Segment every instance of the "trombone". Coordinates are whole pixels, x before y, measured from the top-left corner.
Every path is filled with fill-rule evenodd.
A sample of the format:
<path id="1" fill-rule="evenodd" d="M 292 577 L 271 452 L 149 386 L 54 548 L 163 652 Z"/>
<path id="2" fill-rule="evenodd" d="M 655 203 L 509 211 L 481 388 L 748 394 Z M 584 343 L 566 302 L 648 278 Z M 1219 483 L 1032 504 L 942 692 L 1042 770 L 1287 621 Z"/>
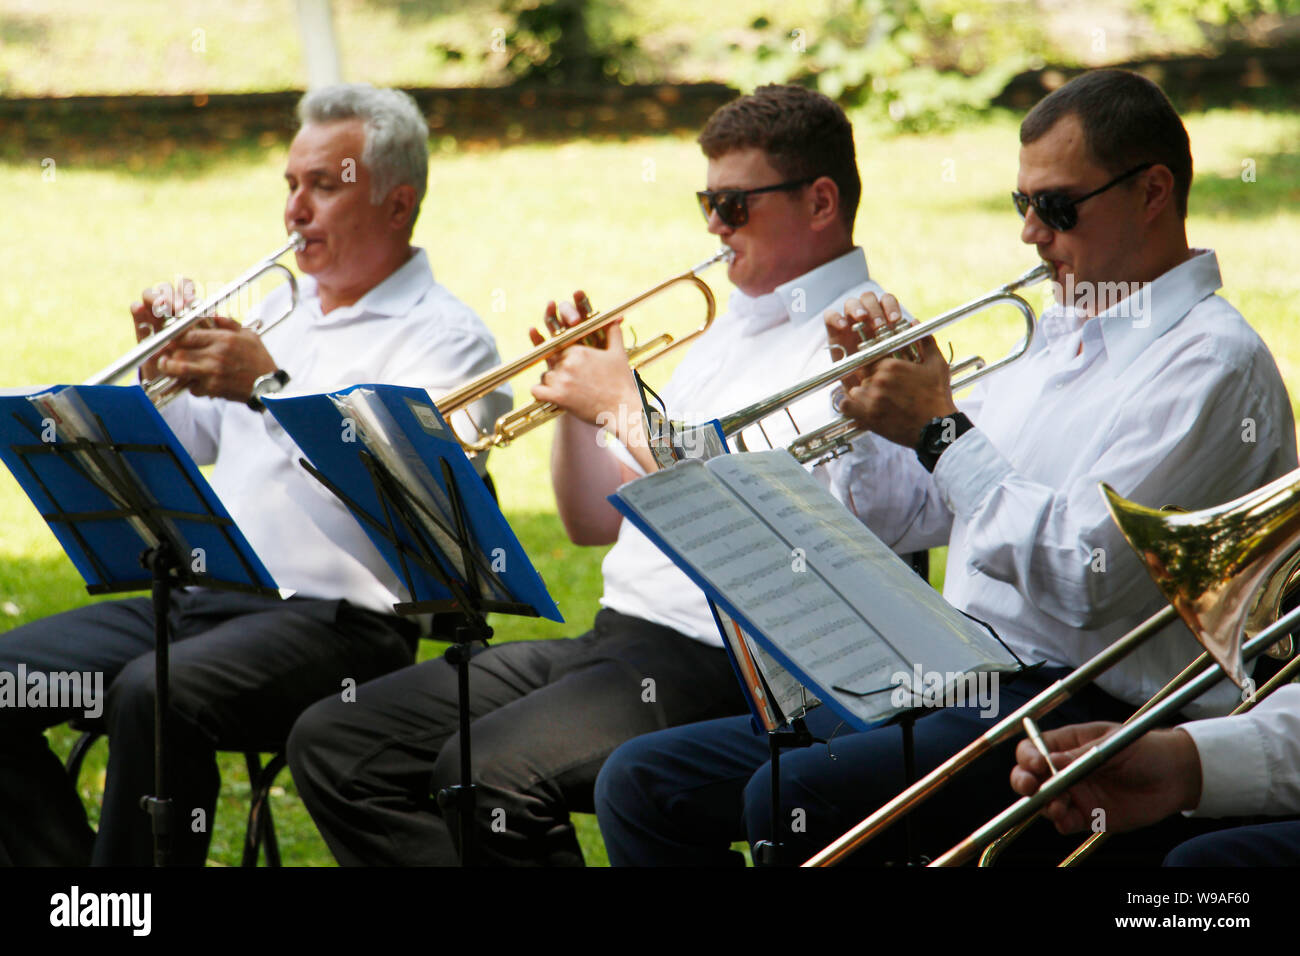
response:
<path id="1" fill-rule="evenodd" d="M 705 303 L 705 316 L 698 328 L 678 339 L 666 331 L 643 343 L 637 344 L 627 349 L 630 368 L 637 369 L 663 357 L 694 340 L 708 329 L 716 314 L 716 300 L 713 292 L 698 274 L 717 263 L 731 258 L 732 250 L 723 246 L 712 256 L 684 272 L 662 282 L 605 312 L 596 314 L 558 334 L 513 361 L 506 363 L 445 394 L 434 403 L 444 419 L 491 393 L 525 370 L 554 356 L 569 346 L 599 333 L 621 319 L 630 310 L 680 283 L 686 284 L 700 291 Z M 496 447 L 503 447 L 523 434 L 557 417 L 564 410 L 552 403 L 534 402 L 529 405 L 499 417 L 489 430 L 476 425 L 477 437 L 471 440 L 458 437 L 466 454 L 472 456 Z"/>
<path id="2" fill-rule="evenodd" d="M 90 377 L 82 384 L 89 385 L 110 384 L 155 357 L 174 341 L 199 324 L 210 320 L 219 305 L 237 294 L 247 285 L 266 273 L 276 271 L 282 273 L 290 288 L 290 304 L 281 314 L 269 320 L 258 319 L 244 327 L 262 335 L 281 322 L 297 307 L 299 299 L 298 285 L 294 274 L 277 260 L 290 250 L 300 250 L 303 244 L 303 238 L 295 231 L 290 234 L 284 245 L 240 275 L 217 292 L 167 320 L 161 329 L 140 342 L 123 356 Z M 160 409 L 181 392 L 181 383 L 170 377 L 163 376 L 144 383 L 145 392 Z"/>
<path id="3" fill-rule="evenodd" d="M 748 450 L 740 433 L 763 419 L 787 409 L 792 403 L 870 364 L 911 346 L 942 328 L 998 305 L 1007 304 L 1018 310 L 1025 322 L 1025 336 L 1008 354 L 990 365 L 977 355 L 951 365 L 952 375 L 971 367 L 976 370 L 951 383 L 956 392 L 1022 357 L 1027 351 L 1034 335 L 1036 319 L 1034 309 L 1016 292 L 1049 278 L 1051 270 L 1041 263 L 1014 280 L 981 297 L 917 325 L 889 328 L 873 339 L 866 339 L 861 323 L 853 328 L 864 338 L 865 348 L 837 361 L 824 371 L 719 420 L 722 432 L 729 439 L 734 438 L 739 452 Z M 843 453 L 864 430 L 851 419 L 845 417 L 813 431 L 799 435 L 787 448 L 800 463 L 814 461 L 819 464 Z"/>
<path id="4" fill-rule="evenodd" d="M 1300 621 L 1300 607 L 1264 628 L 1262 622 L 1276 615 L 1286 583 L 1300 560 L 1300 473 L 1299 469 L 1247 495 L 1223 505 L 1189 513 L 1161 513 L 1123 500 L 1104 484 L 1102 490 L 1113 517 L 1172 603 L 1029 701 L 806 862 L 805 866 L 834 865 L 928 798 L 971 762 L 1020 732 L 1022 721 L 1044 715 L 1180 616 L 1216 662 L 1188 680 L 1195 664 L 1172 682 L 1180 688 L 1162 690 L 1163 699 L 1045 783 L 1034 796 L 1022 799 L 933 863 L 947 866 L 965 861 L 983 845 L 1032 816 L 1037 810 L 1166 716 L 1175 713 L 1225 676 L 1244 675 L 1240 664 L 1285 638 Z M 1262 627 L 1243 647 L 1241 639 Z M 1236 615 L 1221 612 L 1223 608 L 1239 609 Z"/>

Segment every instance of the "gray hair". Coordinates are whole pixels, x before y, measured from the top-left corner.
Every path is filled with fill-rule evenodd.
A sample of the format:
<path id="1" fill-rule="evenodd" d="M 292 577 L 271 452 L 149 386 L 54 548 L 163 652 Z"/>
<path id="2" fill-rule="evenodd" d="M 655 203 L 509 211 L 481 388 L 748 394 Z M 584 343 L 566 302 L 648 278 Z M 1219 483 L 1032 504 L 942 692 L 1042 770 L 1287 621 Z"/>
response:
<path id="1" fill-rule="evenodd" d="M 310 91 L 299 101 L 297 113 L 301 125 L 358 119 L 364 122 L 365 143 L 361 160 L 371 174 L 371 203 L 379 205 L 395 186 L 406 183 L 416 190 L 416 200 L 411 222 L 413 226 L 426 191 L 428 174 L 428 127 L 414 99 L 404 91 L 388 88 L 377 89 L 368 83 L 331 85 Z"/>

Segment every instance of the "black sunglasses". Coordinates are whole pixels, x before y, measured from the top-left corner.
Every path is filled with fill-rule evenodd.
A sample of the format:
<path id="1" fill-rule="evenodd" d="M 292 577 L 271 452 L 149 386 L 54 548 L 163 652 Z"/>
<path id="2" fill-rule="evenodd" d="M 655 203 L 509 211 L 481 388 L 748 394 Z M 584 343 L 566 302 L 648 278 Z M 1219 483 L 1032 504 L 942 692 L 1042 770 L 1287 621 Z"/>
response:
<path id="1" fill-rule="evenodd" d="M 1049 190 L 1030 196 L 1017 191 L 1011 193 L 1014 205 L 1022 220 L 1027 216 L 1028 209 L 1032 206 L 1043 223 L 1052 230 L 1062 232 L 1072 229 L 1078 222 L 1077 206 L 1086 200 L 1104 192 L 1156 164 L 1152 162 L 1147 162 L 1131 169 L 1083 196 L 1073 199 L 1061 190 Z"/>
<path id="2" fill-rule="evenodd" d="M 716 212 L 720 220 L 730 228 L 737 229 L 745 225 L 748 220 L 748 196 L 779 191 L 789 191 L 803 187 L 815 181 L 818 177 L 813 176 L 768 186 L 751 189 L 729 189 L 700 191 L 696 193 L 702 212 L 707 222 L 712 212 Z"/>

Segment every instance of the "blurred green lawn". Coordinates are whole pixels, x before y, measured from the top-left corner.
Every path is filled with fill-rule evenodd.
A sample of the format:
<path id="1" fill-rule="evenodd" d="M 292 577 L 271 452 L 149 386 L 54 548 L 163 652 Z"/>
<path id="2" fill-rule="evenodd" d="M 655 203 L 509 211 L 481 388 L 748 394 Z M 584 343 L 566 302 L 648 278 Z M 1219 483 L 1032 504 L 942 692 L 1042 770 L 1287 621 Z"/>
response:
<path id="1" fill-rule="evenodd" d="M 126 350 L 132 339 L 124 306 L 151 282 L 184 273 L 216 287 L 279 243 L 283 152 L 244 143 L 224 159 L 176 153 L 164 166 L 76 168 L 59 162 L 0 165 L 0 195 L 9 196 L 0 244 L 5 281 L 0 284 L 0 387 L 78 381 Z M 703 228 L 692 194 L 704 181 L 704 162 L 689 138 L 654 138 L 622 143 L 582 143 L 436 154 L 416 242 L 429 248 L 436 275 L 480 313 L 493 329 L 505 359 L 527 349 L 527 332 L 547 300 L 584 287 L 598 307 L 610 305 L 700 260 L 717 246 Z M 918 316 L 933 315 L 1003 283 L 1033 263 L 1006 195 L 1016 180 L 1016 122 L 1004 116 L 955 134 L 858 142 L 865 193 L 856 228 L 874 275 Z M 1188 230 L 1192 244 L 1217 248 L 1228 295 L 1271 346 L 1288 384 L 1300 386 L 1300 346 L 1293 331 L 1300 314 L 1300 270 L 1294 268 L 1300 224 L 1300 117 L 1284 114 L 1216 112 L 1189 117 L 1197 171 Z M 547 469 L 549 434 L 537 434 L 494 456 L 491 465 L 506 513 L 570 623 L 496 620 L 501 639 L 560 637 L 582 633 L 597 608 L 602 550 L 572 547 L 555 516 Z M 0 476 L 0 630 L 83 603 L 85 590 L 46 528 L 7 473 Z M 286 863 L 307 865 L 333 862 L 284 773 L 272 803 Z M 223 795 L 215 826 L 211 862 L 237 864 L 248 788 L 240 758 L 222 757 Z M 953 330 L 958 355 L 974 344 L 996 352 L 1017 335 L 991 318 Z M 82 773 L 82 792 L 94 817 L 103 782 L 103 744 Z M 578 820 L 589 863 L 605 862 L 593 817 Z M 61 728 L 50 733 L 57 749 L 65 753 L 72 735 Z M 710 280 L 725 303 L 726 279 L 715 273 Z M 1254 181 L 1242 180 L 1243 163 L 1254 169 Z M 689 317 L 695 304 L 686 298 L 680 308 Z M 942 554 L 936 556 L 936 584 L 942 575 Z M 422 658 L 439 652 L 426 642 Z"/>

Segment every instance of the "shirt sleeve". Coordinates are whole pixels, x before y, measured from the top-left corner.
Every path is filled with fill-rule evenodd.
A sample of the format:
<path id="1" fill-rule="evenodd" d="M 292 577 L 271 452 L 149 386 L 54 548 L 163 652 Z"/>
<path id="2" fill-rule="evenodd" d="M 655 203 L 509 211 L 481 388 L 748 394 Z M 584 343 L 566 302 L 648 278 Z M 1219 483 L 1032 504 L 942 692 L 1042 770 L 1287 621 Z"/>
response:
<path id="1" fill-rule="evenodd" d="M 1231 362 L 1209 338 L 1194 342 L 1130 394 L 1118 394 L 1100 455 L 1059 488 L 1033 480 L 1010 463 L 977 427 L 964 435 L 943 454 L 932 476 L 942 498 L 968 529 L 969 562 L 978 571 L 1013 586 L 1038 610 L 1070 626 L 1086 629 L 1102 627 L 1130 607 L 1126 600 L 1133 588 L 1147 586 L 1148 576 L 1110 516 L 1097 486 L 1104 480 L 1122 496 L 1154 507 L 1170 504 L 1202 508 L 1232 498 L 1236 488 L 1257 486 L 1267 480 L 1278 449 L 1289 449 L 1294 461 L 1294 438 L 1282 432 L 1292 427 L 1290 412 L 1260 395 L 1252 361 Z"/>
<path id="2" fill-rule="evenodd" d="M 1191 722 L 1181 726 L 1192 738 L 1201 761 L 1202 785 L 1200 802 L 1191 815 L 1205 817 L 1265 815 L 1287 815 L 1300 813 L 1300 685 L 1291 684 L 1281 688 L 1245 714 Z"/>
<path id="3" fill-rule="evenodd" d="M 223 399 L 199 398 L 183 392 L 160 410 L 161 415 L 197 464 L 203 466 L 215 463 L 219 448 Z"/>

